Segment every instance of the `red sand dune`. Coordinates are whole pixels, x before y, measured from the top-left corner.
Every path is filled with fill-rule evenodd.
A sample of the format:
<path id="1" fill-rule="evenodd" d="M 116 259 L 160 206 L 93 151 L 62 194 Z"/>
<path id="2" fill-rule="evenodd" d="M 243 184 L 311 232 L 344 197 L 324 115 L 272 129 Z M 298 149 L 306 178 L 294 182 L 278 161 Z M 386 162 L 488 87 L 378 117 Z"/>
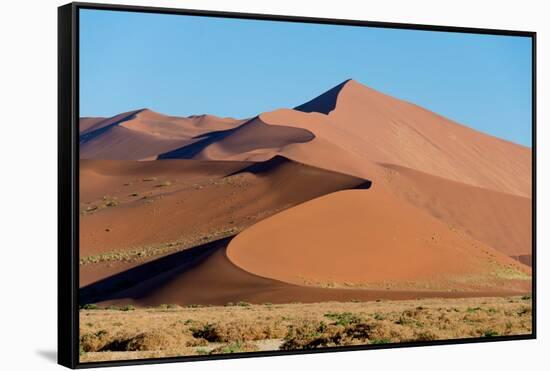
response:
<path id="1" fill-rule="evenodd" d="M 260 158 L 264 161 L 274 156 L 280 149 L 293 144 L 309 142 L 314 138 L 314 134 L 307 130 L 290 126 L 279 126 L 269 125 L 263 122 L 261 117 L 257 117 L 245 124 L 241 125 L 228 136 L 211 144 L 193 158 L 202 159 L 230 159 L 237 154 L 239 159 L 247 161 L 252 157 L 256 162 Z M 261 157 L 257 157 L 258 153 Z"/>
<path id="2" fill-rule="evenodd" d="M 81 303 L 100 302 L 105 305 L 113 304 L 117 305 L 130 303 L 141 306 L 153 306 L 169 303 L 184 305 L 201 304 L 221 305 L 242 301 L 259 304 L 268 302 L 273 303 L 339 301 L 359 300 L 364 301 L 382 299 L 396 300 L 437 297 L 442 298 L 516 295 L 527 291 L 513 288 L 496 291 L 487 290 L 469 291 L 400 290 L 372 290 L 341 288 L 324 288 L 295 285 L 254 275 L 236 266 L 228 260 L 225 249 L 226 241 L 211 244 L 210 251 L 196 258 L 182 258 L 175 256 L 186 252 L 177 253 L 137 267 L 140 271 L 130 270 L 82 288 L 80 299 Z M 129 288 L 119 290 L 132 279 L 138 279 L 137 283 Z M 185 263 L 178 262 L 185 259 Z"/>
<path id="3" fill-rule="evenodd" d="M 102 117 L 81 117 L 79 121 L 79 131 L 80 135 L 87 132 L 93 127 L 102 122 L 106 120 L 106 118 Z"/>
<path id="4" fill-rule="evenodd" d="M 100 199 L 105 196 L 114 197 L 128 198 L 129 193 L 144 191 L 161 191 L 156 186 L 168 178 L 174 180 L 178 179 L 193 184 L 213 178 L 221 178 L 253 164 L 248 162 L 217 161 L 205 162 L 189 160 L 141 161 L 103 160 L 89 160 L 81 159 L 80 164 L 80 202 L 85 203 Z"/>
<path id="5" fill-rule="evenodd" d="M 523 276 L 528 277 L 530 269 L 497 251 L 461 232 L 452 230 L 445 224 L 418 209 L 403 202 L 388 192 L 373 185 L 372 189 L 343 191 L 324 196 L 284 211 L 257 223 L 238 235 L 229 245 L 227 252 L 229 259 L 242 269 L 261 276 L 297 284 L 334 284 L 340 286 L 384 286 L 389 283 L 398 287 L 422 285 L 431 288 L 479 289 L 487 285 L 493 289 L 500 287 L 509 288 L 515 284 L 503 275 L 510 270 L 510 277 Z M 502 279 L 498 273 L 492 283 L 493 273 L 502 271 Z"/>
<path id="6" fill-rule="evenodd" d="M 526 196 L 531 195 L 531 149 L 477 131 L 456 123 L 416 105 L 383 94 L 351 80 L 342 89 L 338 95 L 336 107 L 328 116 L 344 130 L 365 140 L 368 156 L 372 161 L 400 165 L 460 182 L 503 192 Z"/>
<path id="7" fill-rule="evenodd" d="M 451 228 L 463 231 L 478 240 L 509 256 L 527 256 L 531 254 L 532 248 L 532 199 L 488 190 L 479 187 L 471 186 L 437 177 L 403 167 L 388 165 L 385 178 L 379 178 L 384 187 L 391 190 L 404 200 L 426 211 L 434 217 L 444 222 Z"/>
<path id="8" fill-rule="evenodd" d="M 227 118 L 221 118 L 209 115 L 193 116 L 182 118 L 163 115 L 146 109 L 121 114 L 105 120 L 90 118 L 81 119 L 80 132 L 80 158 L 85 159 L 134 160 L 155 159 L 161 153 L 167 152 L 196 141 L 198 136 L 211 132 L 230 129 L 240 125 L 243 121 Z"/>
<path id="9" fill-rule="evenodd" d="M 366 180 L 293 162 L 281 157 L 277 157 L 264 163 L 255 165 L 245 162 L 178 160 L 141 162 L 83 160 L 80 182 L 82 186 L 81 197 L 82 202 L 98 201 L 101 205 L 103 195 L 109 195 L 108 199 L 116 197 L 119 204 L 115 207 L 105 208 L 80 218 L 80 256 L 86 256 L 116 250 L 123 250 L 158 243 L 163 243 L 191 237 L 211 234 L 241 226 L 247 226 L 278 211 L 334 191 L 369 185 Z M 171 181 L 170 187 L 158 187 L 166 181 Z M 147 181 L 150 177 L 156 175 L 156 181 Z"/>

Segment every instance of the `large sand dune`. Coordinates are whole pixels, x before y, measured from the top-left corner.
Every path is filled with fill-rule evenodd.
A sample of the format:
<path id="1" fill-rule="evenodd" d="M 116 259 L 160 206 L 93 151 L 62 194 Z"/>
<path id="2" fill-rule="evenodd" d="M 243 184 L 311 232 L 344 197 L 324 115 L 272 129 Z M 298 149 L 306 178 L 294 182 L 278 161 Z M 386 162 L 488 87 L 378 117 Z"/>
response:
<path id="1" fill-rule="evenodd" d="M 531 196 L 531 149 L 477 131 L 454 122 L 418 106 L 383 94 L 351 80 L 347 82 L 338 95 L 335 109 L 329 113 L 329 117 L 342 129 L 362 139 L 367 143 L 365 150 L 371 161 L 404 166 L 431 174 L 468 184 L 517 195 Z"/>

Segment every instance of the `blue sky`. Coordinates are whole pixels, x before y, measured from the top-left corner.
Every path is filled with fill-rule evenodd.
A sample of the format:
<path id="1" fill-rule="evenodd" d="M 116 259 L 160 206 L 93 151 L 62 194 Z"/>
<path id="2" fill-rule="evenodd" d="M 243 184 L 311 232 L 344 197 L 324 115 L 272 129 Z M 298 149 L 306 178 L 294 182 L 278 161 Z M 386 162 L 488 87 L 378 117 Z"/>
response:
<path id="1" fill-rule="evenodd" d="M 483 35 L 328 25 L 324 25 L 95 10 L 84 10 L 80 14 L 80 116 L 108 116 L 139 108 L 149 108 L 165 114 L 183 116 L 205 113 L 240 118 L 283 107 L 290 108 L 301 104 L 349 78 L 396 97 L 410 101 L 472 128 L 531 147 L 531 41 L 528 37 Z"/>

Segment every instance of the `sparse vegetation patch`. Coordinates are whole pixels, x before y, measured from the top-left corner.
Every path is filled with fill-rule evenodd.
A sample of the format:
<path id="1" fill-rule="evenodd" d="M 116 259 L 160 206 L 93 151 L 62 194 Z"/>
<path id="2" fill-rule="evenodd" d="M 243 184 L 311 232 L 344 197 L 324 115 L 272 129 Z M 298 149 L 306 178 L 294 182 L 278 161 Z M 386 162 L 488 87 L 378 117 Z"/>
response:
<path id="1" fill-rule="evenodd" d="M 532 313 L 530 301 L 519 296 L 504 298 L 429 299 L 403 301 L 358 302 L 299 304 L 280 304 L 237 302 L 222 306 L 164 304 L 147 308 L 135 308 L 131 306 L 110 306 L 101 311 L 98 305 L 91 304 L 81 307 L 80 350 L 82 362 L 102 360 L 159 357 L 178 355 L 219 354 L 282 349 L 304 349 L 365 344 L 381 344 L 469 338 L 492 337 L 507 335 L 530 334 L 532 330 Z"/>

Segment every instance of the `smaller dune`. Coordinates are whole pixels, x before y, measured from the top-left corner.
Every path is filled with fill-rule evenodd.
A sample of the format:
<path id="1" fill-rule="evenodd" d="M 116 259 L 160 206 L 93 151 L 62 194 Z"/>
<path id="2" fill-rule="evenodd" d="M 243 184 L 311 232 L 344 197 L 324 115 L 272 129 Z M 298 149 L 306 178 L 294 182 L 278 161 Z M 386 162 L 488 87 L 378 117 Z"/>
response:
<path id="1" fill-rule="evenodd" d="M 95 118 L 82 118 L 80 125 L 80 159 L 141 160 L 155 160 L 160 153 L 168 152 L 195 142 L 202 134 L 223 130 L 227 130 L 240 125 L 244 121 L 228 118 L 222 118 L 210 115 L 205 115 L 185 117 L 176 117 L 164 115 L 147 109 L 141 109 L 124 113 L 107 119 Z"/>
<path id="2" fill-rule="evenodd" d="M 279 153 L 283 148 L 292 144 L 309 142 L 314 138 L 314 134 L 307 130 L 290 126 L 276 125 L 268 125 L 258 116 L 235 128 L 223 131 L 209 133 L 201 137 L 199 141 L 167 153 L 158 155 L 160 159 L 190 158 L 208 160 L 235 160 L 246 161 L 251 160 L 252 155 L 256 155 L 253 160 L 258 160 L 258 153 L 263 155 L 262 160 L 268 159 Z"/>
<path id="3" fill-rule="evenodd" d="M 328 193 L 346 189 L 367 188 L 371 185 L 368 180 L 309 166 L 278 156 L 261 163 L 221 161 L 185 160 L 168 160 L 147 162 L 82 160 L 80 179 L 81 184 L 80 257 L 93 261 L 100 260 L 108 253 L 111 260 L 118 256 L 143 255 L 167 250 L 187 248 L 221 236 L 233 234 L 277 212 Z M 99 274 L 80 274 L 89 282 L 107 273 L 103 271 Z"/>
<path id="4" fill-rule="evenodd" d="M 343 191 L 324 196 L 287 210 L 262 221 L 242 232 L 230 243 L 227 252 L 229 259 L 243 269 L 260 276 L 301 285 L 374 288 L 389 287 L 395 288 L 476 290 L 521 287 L 530 285 L 530 269 L 480 242 L 462 233 L 451 230 L 447 225 L 414 207 L 403 202 L 374 184 L 372 189 Z M 511 282 L 516 278 L 525 280 L 518 283 Z"/>

